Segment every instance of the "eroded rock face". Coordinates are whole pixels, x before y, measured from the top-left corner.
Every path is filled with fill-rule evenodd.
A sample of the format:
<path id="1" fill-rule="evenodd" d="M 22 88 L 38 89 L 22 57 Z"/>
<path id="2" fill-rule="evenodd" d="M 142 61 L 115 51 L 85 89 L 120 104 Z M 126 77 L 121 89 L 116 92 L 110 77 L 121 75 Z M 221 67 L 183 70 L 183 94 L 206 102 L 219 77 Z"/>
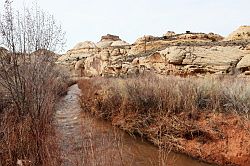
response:
<path id="1" fill-rule="evenodd" d="M 225 38 L 226 41 L 235 40 L 250 40 L 250 26 L 240 26 L 239 28 L 230 34 L 229 33 L 228 37 Z"/>
<path id="2" fill-rule="evenodd" d="M 176 34 L 170 30 L 169 32 L 161 37 L 148 36 L 144 36 L 138 39 L 132 45 L 120 39 L 119 36 L 109 35 L 103 36 L 98 43 L 89 42 L 89 41 L 79 43 L 72 49 L 58 59 L 58 63 L 68 65 L 73 69 L 84 74 L 84 76 L 124 76 L 132 74 L 137 74 L 144 73 L 149 71 L 164 75 L 172 74 L 176 75 L 211 74 L 229 74 L 248 73 L 244 75 L 249 75 L 250 67 L 250 45 L 244 39 L 244 42 L 238 41 L 237 42 L 229 40 L 229 37 L 226 42 L 222 36 L 212 33 L 207 34 L 203 33 L 195 33 L 189 32 L 182 34 Z M 242 27 L 244 33 L 247 27 Z"/>
<path id="3" fill-rule="evenodd" d="M 80 42 L 65 54 L 58 58 L 57 63 L 61 65 L 64 65 L 71 69 L 73 74 L 77 75 L 81 75 L 90 76 L 88 77 L 102 75 L 104 74 L 108 67 L 108 64 L 116 64 L 116 61 L 121 61 L 122 56 L 127 55 L 127 54 L 130 48 L 130 44 L 120 39 L 119 36 L 111 35 L 109 34 L 105 36 L 102 36 L 101 40 L 97 43 L 91 42 L 90 41 Z"/>
<path id="4" fill-rule="evenodd" d="M 148 35 L 138 38 L 129 52 L 129 54 L 134 54 L 132 55 L 141 54 L 150 51 L 155 51 L 161 49 L 162 49 L 167 46 L 180 45 L 187 45 L 188 42 L 197 43 L 203 43 L 218 42 L 223 40 L 224 38 L 221 36 L 217 34 L 211 33 L 207 34 L 203 33 L 195 33 L 189 32 L 181 34 L 175 34 L 175 32 L 169 31 L 161 37 L 156 37 L 149 35 Z"/>
<path id="5" fill-rule="evenodd" d="M 248 53 L 236 46 L 232 47 L 224 47 L 220 46 L 208 47 L 178 47 L 174 46 L 176 47 L 171 47 L 159 52 L 164 56 L 165 56 L 168 64 L 172 64 L 173 65 L 182 67 L 182 70 L 187 70 L 187 72 L 198 72 L 198 68 L 201 72 L 215 73 L 219 72 L 226 73 L 232 73 L 236 65 L 240 62 L 242 58 L 248 55 Z"/>

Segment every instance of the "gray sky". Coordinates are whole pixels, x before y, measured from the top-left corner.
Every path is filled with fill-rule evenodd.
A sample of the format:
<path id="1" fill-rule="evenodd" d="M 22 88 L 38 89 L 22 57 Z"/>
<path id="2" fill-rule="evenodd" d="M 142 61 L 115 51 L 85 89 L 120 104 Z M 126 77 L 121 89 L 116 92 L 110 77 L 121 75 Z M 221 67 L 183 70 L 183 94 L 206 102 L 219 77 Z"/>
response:
<path id="1" fill-rule="evenodd" d="M 151 35 L 160 36 L 170 30 L 179 33 L 188 30 L 196 32 L 211 32 L 218 33 L 224 36 L 227 35 L 241 25 L 250 25 L 250 0 L 36 0 L 42 9 L 54 15 L 55 17 L 62 25 L 67 34 L 67 46 L 65 50 L 72 48 L 77 42 L 88 40 L 98 42 L 101 36 L 108 33 L 118 35 L 125 41 L 132 43 L 139 37 L 145 35 Z M 30 2 L 35 0 L 14 0 L 14 4 L 19 7 L 31 4 Z M 1 12 L 4 0 L 0 0 L 0 10 Z"/>

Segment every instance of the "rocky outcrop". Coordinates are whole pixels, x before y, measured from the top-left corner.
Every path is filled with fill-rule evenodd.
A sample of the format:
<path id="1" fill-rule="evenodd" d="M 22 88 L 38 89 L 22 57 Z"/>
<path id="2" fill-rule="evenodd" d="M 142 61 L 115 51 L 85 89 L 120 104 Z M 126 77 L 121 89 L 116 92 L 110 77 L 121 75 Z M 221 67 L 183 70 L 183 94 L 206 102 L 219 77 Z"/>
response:
<path id="1" fill-rule="evenodd" d="M 175 34 L 175 32 L 169 31 L 161 37 L 156 37 L 149 35 L 138 38 L 131 49 L 129 53 L 130 54 L 139 54 L 160 49 L 162 49 L 167 46 L 177 45 L 181 45 L 192 42 L 193 43 L 202 43 L 206 44 L 210 42 L 218 42 L 223 40 L 224 38 L 221 36 L 217 34 L 211 33 L 207 34 L 203 33 L 194 33 L 187 31 L 186 33 L 180 34 Z"/>
<path id="2" fill-rule="evenodd" d="M 242 71 L 242 72 L 246 71 L 250 71 L 250 54 L 246 55 L 240 60 L 240 61 L 237 65 L 236 67 L 237 69 Z"/>
<path id="3" fill-rule="evenodd" d="M 108 65 L 109 64 L 117 59 L 118 59 L 127 54 L 130 49 L 130 44 L 120 39 L 119 36 L 111 35 L 109 34 L 105 36 L 102 36 L 100 41 L 96 43 L 88 41 L 82 42 L 79 43 L 70 50 L 66 52 L 67 53 L 58 58 L 57 63 L 61 65 L 63 65 L 68 68 L 72 71 L 72 75 L 83 76 L 83 75 L 88 76 L 93 76 L 102 75 L 102 74 Z"/>
<path id="4" fill-rule="evenodd" d="M 84 58 L 86 58 L 98 53 L 100 51 L 98 47 L 97 47 L 95 43 L 88 41 L 84 41 L 86 42 L 81 42 L 75 45 L 72 50 L 67 51 L 67 53 L 63 55 L 58 59 L 58 63 L 65 64 L 70 64 L 75 63 L 80 60 Z"/>
<path id="5" fill-rule="evenodd" d="M 106 36 L 102 36 L 100 41 L 96 44 L 98 46 L 96 47 L 102 48 L 113 47 L 117 47 L 130 45 L 130 44 L 126 42 L 121 40 L 119 37 L 120 36 L 118 36 L 107 34 Z"/>
<path id="6" fill-rule="evenodd" d="M 243 57 L 247 56 L 247 52 L 245 52 L 237 47 L 238 46 L 232 47 L 228 47 L 217 46 L 213 47 L 171 47 L 164 50 L 160 52 L 162 55 L 166 57 L 167 64 L 171 64 L 177 67 L 178 66 L 182 71 L 186 71 L 188 73 L 219 73 L 217 72 L 226 73 L 232 73 L 232 75 L 235 71 L 234 72 L 235 67 L 242 58 Z"/>
<path id="7" fill-rule="evenodd" d="M 90 41 L 84 41 L 86 42 L 81 42 L 76 45 L 73 49 L 75 50 L 80 49 L 95 49 L 97 47 L 95 43 Z"/>
<path id="8" fill-rule="evenodd" d="M 101 37 L 101 41 L 117 41 L 121 40 L 119 37 L 119 36 L 108 34 L 106 35 Z"/>
<path id="9" fill-rule="evenodd" d="M 203 33 L 193 33 L 188 31 L 182 34 L 176 34 L 170 31 L 161 37 L 145 36 L 138 38 L 132 45 L 122 40 L 117 36 L 108 34 L 108 35 L 102 37 L 98 43 L 88 42 L 90 41 L 78 43 L 74 48 L 70 50 L 64 55 L 58 59 L 57 63 L 71 66 L 72 71 L 76 74 L 90 77 L 95 76 L 124 76 L 132 74 L 138 74 L 148 72 L 153 72 L 164 75 L 172 74 L 177 75 L 201 75 L 209 73 L 212 74 L 236 74 L 245 73 L 247 76 L 250 70 L 250 44 L 245 40 L 228 40 L 231 38 L 224 39 L 222 36 L 212 33 L 207 34 Z M 245 29 L 245 27 L 241 28 L 238 29 Z"/>
<path id="10" fill-rule="evenodd" d="M 239 28 L 230 34 L 229 33 L 228 37 L 225 38 L 226 41 L 235 40 L 250 40 L 250 26 L 240 26 Z"/>
<path id="11" fill-rule="evenodd" d="M 187 34 L 182 34 L 177 36 L 176 38 L 179 40 L 184 40 L 188 39 L 202 41 L 202 40 L 205 41 L 210 41 L 214 42 L 216 41 L 220 41 L 224 39 L 223 37 L 217 34 L 211 33 L 207 34 L 203 33 L 185 33 Z"/>

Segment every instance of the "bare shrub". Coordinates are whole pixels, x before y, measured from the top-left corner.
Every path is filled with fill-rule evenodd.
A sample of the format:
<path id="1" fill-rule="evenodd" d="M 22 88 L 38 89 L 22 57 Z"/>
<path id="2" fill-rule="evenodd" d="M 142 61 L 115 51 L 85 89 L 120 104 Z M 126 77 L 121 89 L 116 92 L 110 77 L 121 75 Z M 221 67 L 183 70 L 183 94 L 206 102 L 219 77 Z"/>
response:
<path id="1" fill-rule="evenodd" d="M 0 138 L 0 165 L 15 165 L 19 162 L 26 162 L 30 165 L 60 165 L 60 152 L 55 137 L 54 128 L 52 124 L 54 109 L 54 105 L 59 96 L 66 88 L 65 82 L 62 81 L 60 72 L 57 71 L 54 66 L 54 58 L 55 54 L 50 51 L 55 51 L 63 47 L 64 41 L 64 33 L 59 25 L 57 25 L 52 15 L 47 14 L 36 6 L 34 9 L 25 8 L 23 13 L 17 12 L 11 7 L 11 1 L 5 1 L 5 11 L 1 14 L 0 21 L 0 42 L 8 49 L 0 49 L 0 83 L 2 92 L 8 102 L 8 106 L 5 105 L 0 115 L 0 133 L 3 135 Z"/>

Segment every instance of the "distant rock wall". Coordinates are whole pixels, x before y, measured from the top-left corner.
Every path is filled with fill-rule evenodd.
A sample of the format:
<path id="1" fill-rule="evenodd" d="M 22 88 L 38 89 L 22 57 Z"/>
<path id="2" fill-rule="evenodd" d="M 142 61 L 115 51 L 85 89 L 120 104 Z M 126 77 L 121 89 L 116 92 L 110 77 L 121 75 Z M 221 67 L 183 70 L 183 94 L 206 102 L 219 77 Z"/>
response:
<path id="1" fill-rule="evenodd" d="M 58 59 L 57 63 L 69 68 L 74 76 L 86 76 L 90 77 L 97 76 L 124 76 L 149 72 L 153 72 L 164 75 L 172 74 L 175 75 L 193 75 L 216 74 L 242 74 L 249 75 L 250 71 L 250 46 L 249 42 L 246 38 L 236 41 L 230 36 L 234 36 L 235 32 L 230 35 L 225 40 L 222 36 L 212 33 L 207 34 L 203 33 L 196 33 L 188 32 L 184 34 L 176 34 L 171 31 L 161 37 L 148 36 L 144 36 L 136 40 L 136 43 L 130 44 L 122 40 L 117 36 L 108 34 L 108 35 L 102 37 L 98 43 L 94 43 L 89 41 L 79 43 L 72 49 Z M 243 31 L 248 31 L 248 28 L 243 27 L 240 31 L 243 35 Z"/>

